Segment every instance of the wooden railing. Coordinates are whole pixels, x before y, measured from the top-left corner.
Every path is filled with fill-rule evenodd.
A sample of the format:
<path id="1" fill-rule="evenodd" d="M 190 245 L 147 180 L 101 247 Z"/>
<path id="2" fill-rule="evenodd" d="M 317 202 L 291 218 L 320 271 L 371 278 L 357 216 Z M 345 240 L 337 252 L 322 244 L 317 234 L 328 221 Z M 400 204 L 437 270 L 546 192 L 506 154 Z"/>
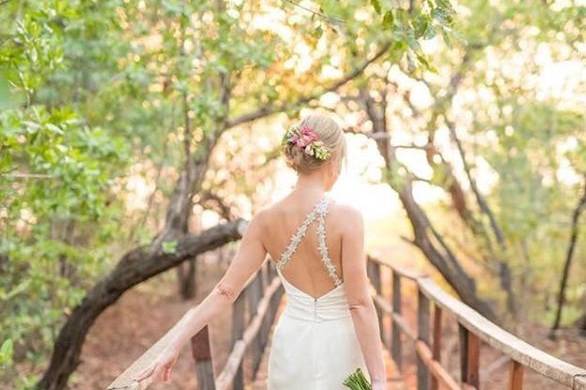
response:
<path id="1" fill-rule="evenodd" d="M 402 364 L 402 333 L 414 345 L 417 359 L 417 388 L 421 390 L 442 388 L 455 389 L 477 389 L 480 385 L 479 371 L 480 353 L 480 343 L 484 342 L 489 346 L 498 350 L 509 358 L 509 389 L 522 389 L 524 369 L 528 367 L 541 375 L 572 389 L 586 390 L 586 370 L 575 366 L 554 357 L 534 347 L 494 324 L 460 301 L 448 294 L 426 276 L 401 270 L 388 263 L 369 257 L 368 266 L 368 274 L 375 291 L 374 300 L 380 321 L 381 335 L 397 367 L 401 370 Z M 442 346 L 442 316 L 444 312 L 455 318 L 458 324 L 460 349 L 460 374 L 458 379 L 454 379 L 440 362 L 440 353 Z M 402 313 L 402 301 L 401 286 L 403 280 L 413 284 L 417 291 L 417 303 L 416 330 L 411 329 Z M 390 298 L 384 298 L 382 291 L 382 269 L 390 270 L 392 284 Z M 390 316 L 390 336 L 385 338 L 384 316 Z"/>
<path id="2" fill-rule="evenodd" d="M 509 389 L 522 389 L 524 369 L 528 368 L 571 389 L 586 390 L 586 370 L 572 365 L 554 357 L 534 347 L 494 324 L 460 301 L 445 292 L 427 276 L 399 269 L 388 263 L 369 257 L 368 262 L 368 274 L 374 290 L 373 300 L 377 309 L 382 338 L 400 372 L 403 367 L 402 337 L 406 337 L 414 347 L 416 355 L 417 389 L 422 390 L 443 388 L 454 389 L 478 389 L 480 385 L 479 367 L 481 342 L 499 351 L 509 359 Z M 207 326 L 192 338 L 191 344 L 198 382 L 198 388 L 206 390 L 244 389 L 244 358 L 247 352 L 251 355 L 252 378 L 256 376 L 283 291 L 280 281 L 269 261 L 265 261 L 261 269 L 249 279 L 243 291 L 235 301 L 232 313 L 232 347 L 226 363 L 219 375 L 214 376 L 209 336 Z M 460 376 L 455 380 L 441 362 L 443 312 L 457 321 L 460 347 Z M 165 335 L 115 380 L 107 389 L 145 389 L 150 383 L 138 383 L 133 380 L 137 373 L 149 364 L 168 343 L 168 335 Z M 416 290 L 417 299 L 416 330 L 411 328 L 403 313 L 402 306 L 402 282 L 411 283 Z M 383 272 L 390 272 L 390 297 L 383 294 Z M 390 316 L 390 329 L 385 328 L 384 318 Z"/>
<path id="3" fill-rule="evenodd" d="M 232 314 L 232 348 L 226 363 L 223 369 L 218 376 L 214 376 L 209 335 L 207 326 L 191 339 L 192 354 L 194 359 L 198 381 L 198 388 L 208 390 L 244 389 L 244 374 L 243 365 L 245 354 L 250 351 L 252 366 L 252 377 L 255 377 L 261 361 L 264 349 L 267 345 L 270 328 L 276 314 L 283 291 L 280 281 L 272 267 L 267 259 L 258 272 L 249 279 L 243 290 L 234 303 Z M 158 341 L 107 387 L 109 390 L 128 389 L 145 389 L 150 383 L 134 381 L 135 376 L 149 364 L 168 343 L 168 333 Z"/>

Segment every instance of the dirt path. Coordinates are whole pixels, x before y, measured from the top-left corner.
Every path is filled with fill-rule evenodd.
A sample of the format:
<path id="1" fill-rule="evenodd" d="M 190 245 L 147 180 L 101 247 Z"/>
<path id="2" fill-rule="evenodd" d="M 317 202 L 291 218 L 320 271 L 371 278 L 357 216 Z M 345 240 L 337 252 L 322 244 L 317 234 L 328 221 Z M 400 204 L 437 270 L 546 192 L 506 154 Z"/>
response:
<path id="1" fill-rule="evenodd" d="M 206 266 L 200 265 L 197 280 L 199 288 L 195 299 L 186 302 L 179 299 L 177 292 L 174 273 L 170 272 L 145 283 L 123 295 L 119 301 L 100 316 L 90 332 L 82 352 L 82 362 L 71 381 L 71 388 L 76 390 L 105 389 L 113 379 L 137 358 L 172 326 L 182 315 L 187 310 L 206 295 L 222 274 L 222 268 L 211 263 Z M 218 372 L 224 364 L 229 350 L 231 311 L 226 311 L 210 325 L 215 368 Z M 170 384 L 152 386 L 152 389 L 197 389 L 194 364 L 190 354 L 190 349 L 185 347 L 178 361 Z"/>

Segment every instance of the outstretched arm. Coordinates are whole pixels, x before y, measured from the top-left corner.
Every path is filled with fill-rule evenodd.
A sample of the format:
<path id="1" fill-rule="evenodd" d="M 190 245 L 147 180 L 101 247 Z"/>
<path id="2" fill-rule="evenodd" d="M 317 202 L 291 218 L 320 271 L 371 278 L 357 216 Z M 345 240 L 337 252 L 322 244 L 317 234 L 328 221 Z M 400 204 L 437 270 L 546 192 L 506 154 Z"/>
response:
<path id="1" fill-rule="evenodd" d="M 262 230 L 262 212 L 255 216 L 249 224 L 243 236 L 236 254 L 222 278 L 200 304 L 188 310 L 169 332 L 171 333 L 170 342 L 153 363 L 139 374 L 136 380 L 141 381 L 147 378 L 151 381 L 167 381 L 170 377 L 171 371 L 179 353 L 183 346 L 218 314 L 226 310 L 237 298 L 250 276 L 259 269 L 266 257 L 267 252 L 261 240 Z"/>
<path id="2" fill-rule="evenodd" d="M 344 282 L 348 301 L 355 329 L 372 383 L 374 390 L 386 388 L 386 375 L 380 331 L 376 312 L 372 298 L 369 291 L 369 283 L 366 271 L 366 258 L 364 246 L 364 225 L 363 218 L 360 212 L 352 208 L 348 207 L 345 213 L 346 223 L 346 228 L 342 235 L 342 258 Z"/>

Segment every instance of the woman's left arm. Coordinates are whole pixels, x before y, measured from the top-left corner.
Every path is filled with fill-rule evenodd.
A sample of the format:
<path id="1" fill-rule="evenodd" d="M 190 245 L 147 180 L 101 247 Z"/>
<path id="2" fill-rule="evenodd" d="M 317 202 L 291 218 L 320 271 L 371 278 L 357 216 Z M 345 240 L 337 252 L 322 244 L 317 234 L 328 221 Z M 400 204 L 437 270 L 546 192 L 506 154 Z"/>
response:
<path id="1" fill-rule="evenodd" d="M 252 219 L 245 231 L 236 254 L 222 278 L 200 304 L 188 310 L 169 332 L 171 333 L 170 342 L 167 346 L 149 367 L 144 370 L 137 376 L 136 380 L 141 381 L 148 378 L 153 382 L 169 380 L 171 372 L 180 351 L 185 344 L 218 314 L 226 310 L 236 299 L 243 289 L 246 282 L 261 266 L 266 258 L 267 252 L 262 242 L 263 226 L 263 210 Z"/>

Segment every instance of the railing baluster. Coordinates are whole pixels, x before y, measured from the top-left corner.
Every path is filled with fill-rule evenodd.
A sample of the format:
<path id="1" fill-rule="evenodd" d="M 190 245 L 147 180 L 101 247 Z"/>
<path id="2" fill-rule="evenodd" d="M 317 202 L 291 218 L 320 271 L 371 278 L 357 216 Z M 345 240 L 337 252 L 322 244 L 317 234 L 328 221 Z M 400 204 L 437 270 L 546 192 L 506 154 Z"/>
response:
<path id="1" fill-rule="evenodd" d="M 236 342 L 242 338 L 244 332 L 245 326 L 245 294 L 240 294 L 234 303 L 233 307 L 232 318 L 232 350 Z M 244 385 L 243 366 L 241 361 L 235 375 L 233 387 L 234 390 L 244 390 Z"/>
<path id="2" fill-rule="evenodd" d="M 518 362 L 512 359 L 510 363 L 509 382 L 509 390 L 521 390 L 523 387 L 523 366 Z"/>
<path id="3" fill-rule="evenodd" d="M 441 350 L 442 328 L 442 311 L 440 307 L 434 304 L 433 323 L 433 327 L 432 331 L 433 335 L 432 346 L 432 358 L 436 361 L 441 364 Z M 431 390 L 437 390 L 439 387 L 439 383 L 436 377 L 432 375 L 431 382 Z"/>
<path id="4" fill-rule="evenodd" d="M 479 340 L 477 336 L 470 332 L 463 326 L 459 323 L 460 355 L 461 382 L 478 389 L 479 385 Z"/>
<path id="5" fill-rule="evenodd" d="M 261 349 L 261 356 L 268 342 L 271 322 L 272 318 L 270 314 L 270 308 L 268 311 L 269 315 L 265 315 L 262 320 L 260 334 L 259 334 Z M 263 286 L 261 295 L 261 299 L 267 289 Z M 267 278 L 267 287 L 270 282 Z"/>
<path id="6" fill-rule="evenodd" d="M 271 279 L 270 274 L 270 270 L 269 265 L 270 267 L 269 261 L 271 260 L 265 260 L 265 261 L 261 267 L 260 272 L 260 273 L 262 280 L 263 291 L 269 286 Z"/>
<path id="7" fill-rule="evenodd" d="M 391 355 L 398 369 L 401 370 L 402 362 L 402 354 L 401 331 L 393 316 L 391 316 L 392 331 L 391 340 Z M 401 276 L 392 269 L 392 306 L 393 314 L 400 316 L 401 314 Z"/>
<path id="8" fill-rule="evenodd" d="M 375 289 L 377 295 L 382 296 L 381 270 L 380 264 L 371 261 L 371 276 L 372 284 Z M 376 309 L 379 326 L 381 340 L 385 340 L 385 334 L 383 324 L 383 313 L 382 309 L 378 306 L 376 306 Z"/>
<path id="9" fill-rule="evenodd" d="M 202 330 L 191 338 L 192 355 L 195 361 L 197 378 L 198 378 L 198 388 L 204 390 L 215 390 L 215 378 L 213 370 L 212 358 L 210 344 L 208 327 L 206 325 Z"/>
<path id="10" fill-rule="evenodd" d="M 429 346 L 429 312 L 430 310 L 428 298 L 422 293 L 418 286 L 418 297 L 417 320 L 417 331 L 418 340 L 423 342 L 425 345 Z M 417 354 L 417 386 L 418 390 L 427 390 L 429 387 L 429 380 L 430 374 L 429 369 L 421 357 Z"/>
<path id="11" fill-rule="evenodd" d="M 259 302 L 262 297 L 262 282 L 260 277 L 258 272 L 247 289 L 247 293 L 249 308 L 249 318 L 253 318 L 257 311 Z M 255 377 L 261 361 L 262 357 L 262 345 L 260 337 L 257 335 L 254 340 L 251 347 L 252 349 L 252 356 L 253 360 L 252 371 L 252 376 Z"/>

